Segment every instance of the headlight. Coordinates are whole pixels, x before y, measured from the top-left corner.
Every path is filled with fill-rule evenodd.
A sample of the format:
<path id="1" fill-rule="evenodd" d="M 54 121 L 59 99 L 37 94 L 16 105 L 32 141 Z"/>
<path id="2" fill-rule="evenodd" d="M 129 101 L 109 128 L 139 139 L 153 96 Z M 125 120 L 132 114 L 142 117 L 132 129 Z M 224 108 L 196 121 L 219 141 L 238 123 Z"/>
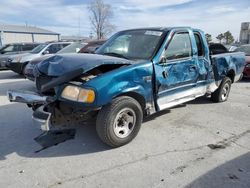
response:
<path id="1" fill-rule="evenodd" d="M 93 103 L 95 99 L 95 92 L 93 90 L 89 89 L 85 89 L 75 86 L 66 86 L 63 91 L 61 95 L 61 97 L 69 100 L 88 103 Z"/>
<path id="2" fill-rule="evenodd" d="M 250 63 L 249 63 L 245 66 L 248 68 L 250 68 Z"/>

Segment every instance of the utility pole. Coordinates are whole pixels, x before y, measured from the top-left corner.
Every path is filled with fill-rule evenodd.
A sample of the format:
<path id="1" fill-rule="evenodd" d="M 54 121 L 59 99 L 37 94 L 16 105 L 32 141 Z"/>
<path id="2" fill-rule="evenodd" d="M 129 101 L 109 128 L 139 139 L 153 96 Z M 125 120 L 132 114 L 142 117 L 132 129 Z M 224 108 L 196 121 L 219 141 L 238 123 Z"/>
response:
<path id="1" fill-rule="evenodd" d="M 80 30 L 81 26 L 80 23 L 81 25 L 80 20 L 80 13 L 79 11 L 78 18 L 78 35 L 80 38 L 81 34 L 81 28 Z"/>

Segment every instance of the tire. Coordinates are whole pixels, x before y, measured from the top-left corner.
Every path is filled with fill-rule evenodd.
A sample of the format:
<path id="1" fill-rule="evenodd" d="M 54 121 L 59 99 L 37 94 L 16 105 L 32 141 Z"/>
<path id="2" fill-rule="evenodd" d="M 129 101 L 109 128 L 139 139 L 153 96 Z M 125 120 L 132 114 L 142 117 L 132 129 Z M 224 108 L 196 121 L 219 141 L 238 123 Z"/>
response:
<path id="1" fill-rule="evenodd" d="M 21 68 L 21 72 L 19 74 L 25 77 L 25 76 L 24 72 L 26 67 L 28 63 L 23 63 L 22 67 Z"/>
<path id="2" fill-rule="evenodd" d="M 119 147 L 124 145 L 128 143 L 134 139 L 137 135 L 140 129 L 142 123 L 143 115 L 142 109 L 140 104 L 134 99 L 130 97 L 126 96 L 122 96 L 115 99 L 109 104 L 103 107 L 99 112 L 97 116 L 96 127 L 97 133 L 101 140 L 108 145 L 112 147 Z"/>
<path id="3" fill-rule="evenodd" d="M 223 102 L 227 101 L 227 100 L 229 96 L 230 91 L 232 82 L 230 78 L 226 77 L 222 80 L 222 81 L 218 89 L 213 93 L 212 92 L 211 99 L 214 102 Z"/>

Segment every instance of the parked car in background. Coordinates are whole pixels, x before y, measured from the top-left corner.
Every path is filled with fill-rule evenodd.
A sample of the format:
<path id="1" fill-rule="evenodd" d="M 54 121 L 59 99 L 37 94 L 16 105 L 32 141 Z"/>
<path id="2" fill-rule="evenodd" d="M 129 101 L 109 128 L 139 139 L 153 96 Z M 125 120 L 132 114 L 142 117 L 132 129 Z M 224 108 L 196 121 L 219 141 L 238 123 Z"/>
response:
<path id="1" fill-rule="evenodd" d="M 239 46 L 238 44 L 233 44 L 235 45 L 225 45 L 225 47 L 229 50 L 227 51 L 232 52 L 236 50 Z"/>
<path id="2" fill-rule="evenodd" d="M 84 43 L 77 42 L 79 43 L 73 43 L 70 45 L 57 52 L 56 54 L 74 53 L 78 52 L 79 53 L 94 53 L 96 49 L 97 49 L 107 41 L 105 40 L 91 40 L 93 41 L 82 42 Z M 24 71 L 24 76 L 30 80 L 34 81 L 34 76 L 33 72 L 36 65 L 44 60 L 45 60 L 51 56 L 53 55 L 47 55 L 35 59 L 29 62 L 25 68 Z M 35 83 L 38 84 L 40 85 L 40 83 Z M 39 87 L 38 85 L 36 86 Z"/>
<path id="3" fill-rule="evenodd" d="M 246 56 L 246 62 L 245 67 L 243 72 L 243 76 L 246 78 L 250 78 L 250 44 L 246 45 L 243 45 L 239 47 L 234 51 L 239 52 L 244 52 Z"/>
<path id="4" fill-rule="evenodd" d="M 80 53 L 93 53 L 101 46 L 107 41 L 105 40 L 95 40 L 87 42 L 87 45 L 82 48 L 79 52 Z"/>
<path id="5" fill-rule="evenodd" d="M 224 53 L 228 53 L 229 51 L 223 44 L 219 43 L 209 43 L 209 46 L 210 54 L 213 55 Z"/>
<path id="6" fill-rule="evenodd" d="M 21 91 L 7 91 L 10 102 L 20 102 L 25 103 L 34 110 L 33 119 L 45 132 L 44 137 L 53 131 L 65 129 L 69 130 L 70 126 L 84 121 L 92 117 L 96 117 L 96 130 L 101 140 L 112 147 L 118 147 L 126 144 L 135 138 L 139 131 L 144 117 L 205 95 L 210 95 L 213 102 L 225 102 L 228 98 L 232 84 L 240 79 L 245 63 L 244 53 L 222 53 L 214 55 L 210 54 L 205 35 L 202 31 L 187 27 L 165 28 L 161 27 L 129 30 L 119 32 L 112 37 L 93 54 L 67 54 L 55 55 L 43 61 L 37 65 L 36 79 L 42 77 L 48 79 L 39 89 L 43 96 L 33 92 Z"/>
<path id="7" fill-rule="evenodd" d="M 30 80 L 34 81 L 34 77 L 33 72 L 35 65 L 48 58 L 52 56 L 54 54 L 48 54 L 34 59 L 29 62 L 25 67 L 23 72 L 25 77 L 29 79 Z M 62 49 L 55 54 L 75 53 L 78 53 L 82 48 L 88 44 L 89 43 L 81 42 L 75 42 L 71 44 Z"/>
<path id="8" fill-rule="evenodd" d="M 49 43 L 44 43 L 39 45 L 30 52 L 28 53 L 21 54 L 15 55 L 8 59 L 8 61 L 6 64 L 7 67 L 13 71 L 19 74 L 24 74 L 25 66 L 32 60 L 39 57 L 44 56 L 42 55 L 54 54 L 65 47 L 72 43 L 73 42 L 47 42 Z"/>
<path id="9" fill-rule="evenodd" d="M 67 46 L 61 50 L 56 53 L 57 54 L 73 53 L 78 53 L 82 48 L 88 44 L 87 42 L 75 42 Z"/>
<path id="10" fill-rule="evenodd" d="M 6 68 L 6 63 L 8 60 L 9 57 L 10 59 L 12 55 L 17 54 L 26 53 L 32 50 L 40 44 L 38 43 L 15 43 L 11 44 L 8 44 L 4 46 L 0 49 L 0 68 Z"/>

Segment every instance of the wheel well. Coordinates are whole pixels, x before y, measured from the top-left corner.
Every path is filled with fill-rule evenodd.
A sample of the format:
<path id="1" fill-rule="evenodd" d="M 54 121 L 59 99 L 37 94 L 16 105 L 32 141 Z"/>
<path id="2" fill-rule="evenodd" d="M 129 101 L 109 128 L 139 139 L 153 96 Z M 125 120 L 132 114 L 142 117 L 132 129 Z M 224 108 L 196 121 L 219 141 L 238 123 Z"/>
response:
<path id="1" fill-rule="evenodd" d="M 144 111 L 146 107 L 146 103 L 145 98 L 141 95 L 135 92 L 126 92 L 128 93 L 124 93 L 122 94 L 117 96 L 117 97 L 124 96 L 128 96 L 132 98 L 133 98 L 138 101 L 141 106 L 143 111 Z"/>
<path id="2" fill-rule="evenodd" d="M 29 61 L 25 62 L 24 62 L 22 66 L 22 70 L 20 71 L 23 71 L 25 67 L 29 62 Z"/>
<path id="3" fill-rule="evenodd" d="M 235 75 L 235 74 L 234 70 L 229 70 L 226 76 L 230 78 L 233 84 L 234 81 Z"/>

